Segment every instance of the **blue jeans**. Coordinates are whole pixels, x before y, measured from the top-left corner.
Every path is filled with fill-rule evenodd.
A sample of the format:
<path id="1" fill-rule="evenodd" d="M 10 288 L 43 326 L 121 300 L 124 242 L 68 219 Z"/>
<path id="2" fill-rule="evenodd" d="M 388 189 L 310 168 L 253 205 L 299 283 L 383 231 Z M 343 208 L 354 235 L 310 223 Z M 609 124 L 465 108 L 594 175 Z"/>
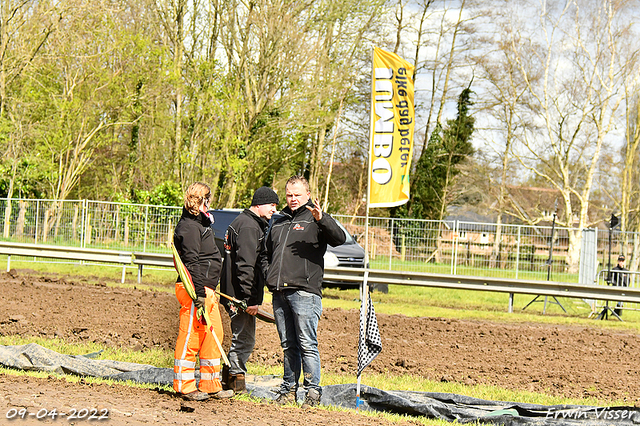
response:
<path id="1" fill-rule="evenodd" d="M 280 388 L 280 393 L 297 392 L 301 369 L 304 373 L 303 385 L 306 390 L 315 389 L 321 394 L 322 390 L 320 386 L 321 366 L 317 337 L 317 330 L 318 322 L 322 312 L 322 302 L 320 296 L 301 290 L 287 290 L 273 292 L 273 306 L 276 325 L 284 355 L 284 369 L 283 382 Z"/>

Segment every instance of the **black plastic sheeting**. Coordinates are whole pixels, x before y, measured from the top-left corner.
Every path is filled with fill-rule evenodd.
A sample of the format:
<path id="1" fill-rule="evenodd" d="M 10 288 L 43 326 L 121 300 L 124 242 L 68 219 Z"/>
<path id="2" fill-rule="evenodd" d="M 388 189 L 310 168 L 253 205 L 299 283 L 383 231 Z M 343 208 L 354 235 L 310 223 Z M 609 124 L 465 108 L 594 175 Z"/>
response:
<path id="1" fill-rule="evenodd" d="M 547 406 L 543 405 L 484 400 L 455 394 L 405 391 L 386 391 L 362 385 L 360 409 L 411 415 L 464 423 L 474 422 L 507 425 L 579 425 L 588 426 L 640 424 L 640 409 L 633 407 L 601 407 L 570 405 Z M 107 378 L 117 380 L 163 385 L 171 385 L 173 380 L 173 369 L 159 368 L 149 365 L 95 359 L 101 352 L 79 356 L 63 355 L 35 344 L 14 346 L 0 346 L 0 366 L 17 369 Z M 350 408 L 356 408 L 356 384 L 323 386 L 321 404 Z M 278 378 L 270 376 L 249 377 L 247 388 L 251 395 L 259 398 L 272 399 L 276 397 Z M 305 397 L 300 389 L 298 395 L 299 402 Z"/>

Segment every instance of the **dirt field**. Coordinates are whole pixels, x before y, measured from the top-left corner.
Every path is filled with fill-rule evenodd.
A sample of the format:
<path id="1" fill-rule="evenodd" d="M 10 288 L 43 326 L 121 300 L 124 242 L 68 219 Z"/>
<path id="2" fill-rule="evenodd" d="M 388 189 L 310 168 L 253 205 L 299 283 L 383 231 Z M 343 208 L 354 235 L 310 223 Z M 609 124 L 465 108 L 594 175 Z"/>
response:
<path id="1" fill-rule="evenodd" d="M 625 399 L 627 405 L 640 405 L 640 383 L 637 364 L 640 359 L 640 334 L 579 327 L 563 327 L 534 324 L 510 324 L 435 318 L 409 318 L 398 315 L 377 315 L 383 342 L 383 351 L 367 370 L 391 374 L 408 373 L 439 381 L 454 381 L 469 384 L 489 384 L 511 389 L 544 392 L 552 395 L 578 397 L 591 395 L 606 398 Z M 68 342 L 92 341 L 106 345 L 144 350 L 151 347 L 173 348 L 177 334 L 179 305 L 172 293 L 108 287 L 105 283 L 90 286 L 85 278 L 48 276 L 27 271 L 11 271 L 0 276 L 0 284 L 3 288 L 0 305 L 0 334 L 5 335 L 59 337 Z M 0 406 L 6 413 L 14 407 L 31 406 L 31 411 L 73 408 L 110 408 L 110 424 L 140 424 L 159 421 L 164 424 L 179 425 L 207 419 L 222 424 L 278 425 L 291 423 L 353 425 L 380 424 L 380 420 L 349 413 L 316 412 L 234 400 L 222 402 L 186 403 L 169 394 L 120 386 L 80 384 L 74 385 L 55 379 L 37 379 L 0 376 Z M 319 327 L 319 341 L 323 371 L 354 373 L 356 367 L 358 312 L 354 310 L 325 309 Z M 267 365 L 281 365 L 282 357 L 275 326 L 259 322 L 258 337 L 252 361 Z"/>

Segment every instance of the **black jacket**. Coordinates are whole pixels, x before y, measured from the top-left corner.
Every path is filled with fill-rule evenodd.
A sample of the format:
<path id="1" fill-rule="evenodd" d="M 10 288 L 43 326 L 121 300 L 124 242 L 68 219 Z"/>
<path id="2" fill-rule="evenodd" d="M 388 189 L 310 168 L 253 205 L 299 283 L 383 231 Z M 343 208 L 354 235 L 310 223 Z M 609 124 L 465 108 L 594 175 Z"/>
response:
<path id="1" fill-rule="evenodd" d="M 314 207 L 310 200 L 306 205 L 300 207 L 292 212 L 288 206 L 282 210 L 283 217 L 279 218 L 272 226 L 267 238 L 266 246 L 269 263 L 267 278 L 267 286 L 270 291 L 280 291 L 288 289 L 302 290 L 322 296 L 321 292 L 324 269 L 324 255 L 328 244 L 332 246 L 342 245 L 346 239 L 345 233 L 331 216 L 323 211 L 321 221 L 316 221 L 311 212 L 306 206 Z"/>
<path id="2" fill-rule="evenodd" d="M 615 265 L 617 266 L 611 269 L 611 284 L 615 286 L 621 286 L 628 287 L 628 274 L 623 273 L 629 270 L 619 265 Z"/>
<path id="3" fill-rule="evenodd" d="M 268 222 L 247 208 L 232 221 L 227 229 L 224 238 L 224 249 L 225 249 L 220 292 L 246 302 L 248 306 L 261 305 L 263 300 L 265 279 L 263 267 L 264 253 L 264 242 L 265 232 L 268 226 Z M 221 302 L 228 307 L 228 301 L 223 298 Z"/>
<path id="4" fill-rule="evenodd" d="M 181 259 L 192 278 L 197 296 L 205 297 L 205 286 L 213 289 L 217 286 L 220 274 L 222 259 L 219 251 L 215 243 L 213 233 L 210 227 L 211 222 L 209 218 L 201 212 L 196 217 L 183 207 L 182 215 L 174 231 L 174 244 L 179 254 Z"/>

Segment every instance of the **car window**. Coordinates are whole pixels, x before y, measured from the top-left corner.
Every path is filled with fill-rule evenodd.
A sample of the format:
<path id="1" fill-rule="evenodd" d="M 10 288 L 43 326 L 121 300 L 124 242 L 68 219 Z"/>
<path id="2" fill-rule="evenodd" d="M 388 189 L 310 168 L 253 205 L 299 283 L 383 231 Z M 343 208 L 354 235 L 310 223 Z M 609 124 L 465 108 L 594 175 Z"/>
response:
<path id="1" fill-rule="evenodd" d="M 207 211 L 214 216 L 214 221 L 211 226 L 214 233 L 214 239 L 218 248 L 221 253 L 224 253 L 223 242 L 226 231 L 231 222 L 244 210 L 240 209 L 229 209 L 225 210 L 217 209 Z"/>
<path id="2" fill-rule="evenodd" d="M 341 229 L 345 232 L 346 238 L 344 245 L 345 244 L 354 244 L 355 242 L 355 240 L 343 225 L 336 219 L 337 224 L 339 225 Z"/>

